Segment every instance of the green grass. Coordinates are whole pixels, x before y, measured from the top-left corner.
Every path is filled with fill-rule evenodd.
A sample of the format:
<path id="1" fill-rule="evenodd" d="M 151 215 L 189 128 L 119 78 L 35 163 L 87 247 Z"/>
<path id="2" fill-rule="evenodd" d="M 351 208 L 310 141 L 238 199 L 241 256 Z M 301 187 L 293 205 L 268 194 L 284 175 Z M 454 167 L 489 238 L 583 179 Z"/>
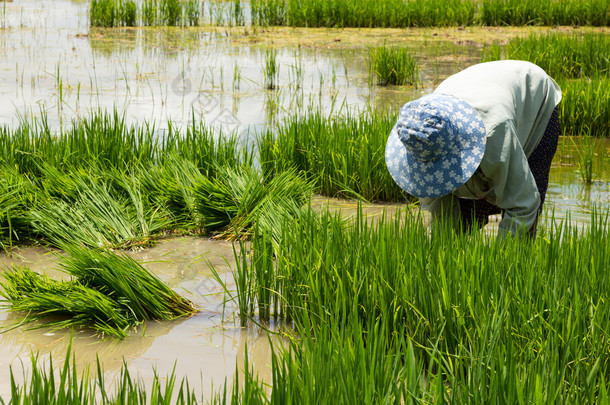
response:
<path id="1" fill-rule="evenodd" d="M 109 388 L 104 378 L 104 370 L 98 358 L 95 371 L 97 375 L 93 377 L 90 369 L 84 369 L 79 373 L 76 367 L 76 361 L 69 347 L 64 359 L 63 364 L 57 367 L 51 358 L 46 362 L 41 361 L 38 355 L 32 354 L 30 360 L 32 367 L 31 375 L 23 374 L 23 386 L 17 382 L 17 377 L 12 368 L 10 374 L 10 399 L 5 402 L 4 398 L 0 398 L 0 403 L 13 405 L 24 404 L 62 404 L 66 405 L 123 404 L 143 405 L 148 404 L 196 404 L 202 402 L 202 398 L 198 398 L 186 380 L 182 380 L 178 386 L 175 369 L 167 376 L 159 376 L 155 370 L 151 385 L 147 388 L 142 380 L 132 377 L 125 362 L 121 368 L 119 374 L 113 384 L 113 388 Z"/>
<path id="2" fill-rule="evenodd" d="M 375 27 L 390 28 L 477 25 L 503 26 L 508 25 L 522 26 L 527 25 L 578 25 L 607 26 L 610 21 L 610 2 L 606 0 L 565 0 L 561 1 L 549 0 L 482 0 L 478 1 L 464 0 L 443 1 L 439 0 L 391 0 L 380 2 L 372 0 L 252 0 L 251 19 L 253 25 L 282 25 L 304 27 Z"/>
<path id="3" fill-rule="evenodd" d="M 563 25 L 576 25 L 607 26 L 610 22 L 610 2 L 606 0 L 592 0 L 588 1 L 570 0 L 559 1 L 549 0 L 482 0 L 480 6 L 478 20 L 482 25 L 496 26 L 513 25 L 519 26 L 528 25 L 544 25 L 548 26 Z"/>
<path id="4" fill-rule="evenodd" d="M 419 83 L 419 72 L 420 64 L 416 58 L 404 47 L 389 47 L 385 45 L 381 47 L 372 48 L 369 53 L 369 72 L 372 79 L 379 85 L 385 86 L 390 85 L 413 85 Z"/>
<path id="5" fill-rule="evenodd" d="M 594 79 L 564 80 L 559 81 L 562 91 L 563 98 L 558 107 L 560 120 L 560 126 L 564 135 L 591 135 L 595 137 L 610 137 L 610 110 L 607 105 L 610 105 L 610 78 Z"/>
<path id="6" fill-rule="evenodd" d="M 554 79 L 586 78 L 599 78 L 608 77 L 610 70 L 610 58 L 605 50 L 610 49 L 610 36 L 600 33 L 588 33 L 567 35 L 558 33 L 548 33 L 546 34 L 531 34 L 527 37 L 511 39 L 506 45 L 492 45 L 486 48 L 483 57 L 483 61 L 506 59 L 526 60 L 536 64 L 542 68 Z"/>
<path id="7" fill-rule="evenodd" d="M 48 322 L 38 323 L 35 327 L 65 328 L 70 327 L 90 327 L 101 334 L 122 338 L 127 336 L 129 328 L 136 326 L 147 320 L 168 320 L 194 313 L 195 309 L 191 303 L 177 294 L 141 265 L 128 256 L 115 253 L 71 246 L 65 246 L 69 255 L 60 257 L 60 264 L 64 272 L 73 277 L 68 281 L 58 281 L 34 272 L 27 267 L 15 266 L 4 273 L 5 281 L 0 284 L 6 307 L 25 314 L 24 319 L 18 324 L 44 320 Z"/>
<path id="8" fill-rule="evenodd" d="M 433 384 L 415 386 L 429 392 L 429 401 L 440 395 L 450 402 L 461 403 L 594 403 L 608 398 L 610 335 L 604 326 L 610 321 L 610 308 L 607 303 L 610 279 L 606 270 L 610 264 L 607 214 L 593 214 L 590 228 L 579 230 L 565 224 L 545 230 L 532 244 L 510 238 L 502 243 L 478 234 L 462 236 L 446 230 L 430 239 L 424 226 L 417 218 L 385 219 L 373 226 L 361 217 L 346 225 L 343 219 L 330 216 L 303 218 L 285 229 L 279 244 L 271 249 L 267 237 L 253 239 L 251 250 L 244 250 L 237 258 L 244 268 L 238 270 L 252 278 L 244 283 L 253 293 L 242 295 L 253 302 L 239 303 L 240 308 L 256 308 L 262 301 L 271 312 L 257 310 L 246 315 L 261 321 L 274 318 L 295 328 L 299 337 L 312 335 L 325 351 L 325 330 L 344 331 L 341 342 L 328 345 L 327 362 L 341 361 L 341 347 L 357 348 L 359 344 L 354 335 L 378 338 L 389 358 L 406 353 L 404 347 L 398 351 L 393 347 L 395 337 L 408 336 L 414 349 L 413 357 Z M 278 373 L 293 371 L 303 379 L 331 369 L 330 364 L 307 365 L 307 375 L 299 374 L 299 358 L 313 355 L 305 337 L 296 344 L 296 361 L 289 357 L 274 370 Z M 282 394 L 282 389 L 303 393 L 329 381 L 341 381 L 339 375 L 360 371 L 337 369 L 323 379 L 300 384 L 299 377 L 281 377 L 294 383 L 272 388 L 271 397 Z M 350 403 L 352 389 L 366 391 L 367 385 L 346 383 L 338 390 L 336 403 Z M 383 377 L 385 372 L 373 370 L 365 374 L 372 380 Z M 407 402 L 417 400 L 409 395 Z"/>
<path id="9" fill-rule="evenodd" d="M 385 165 L 385 145 L 389 134 L 395 122 L 395 116 L 364 112 L 356 116 L 348 115 L 333 117 L 324 116 L 319 112 L 313 112 L 302 117 L 290 117 L 281 122 L 277 129 L 267 131 L 260 136 L 258 148 L 263 171 L 270 175 L 290 167 L 303 171 L 308 178 L 314 181 L 317 192 L 326 196 L 350 198 L 361 197 L 371 201 L 404 201 L 405 197 L 401 190 L 392 180 Z"/>
<path id="10" fill-rule="evenodd" d="M 174 0 L 92 0 L 89 13 L 90 27 L 119 27 L 126 26 L 130 27 L 141 26 L 195 26 L 199 25 L 202 8 L 201 1 L 191 0 L 184 1 Z"/>

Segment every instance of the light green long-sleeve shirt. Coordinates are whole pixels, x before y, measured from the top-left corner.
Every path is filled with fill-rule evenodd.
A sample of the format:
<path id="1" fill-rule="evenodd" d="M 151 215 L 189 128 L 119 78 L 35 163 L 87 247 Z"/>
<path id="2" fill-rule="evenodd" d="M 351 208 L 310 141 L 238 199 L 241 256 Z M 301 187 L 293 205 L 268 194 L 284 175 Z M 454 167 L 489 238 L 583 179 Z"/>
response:
<path id="1" fill-rule="evenodd" d="M 517 236 L 523 230 L 528 230 L 535 222 L 540 202 L 540 196 L 527 160 L 541 140 L 553 110 L 561 99 L 561 91 L 557 83 L 539 67 L 529 62 L 507 60 L 484 63 L 472 66 L 448 78 L 439 85 L 434 92 L 455 96 L 469 103 L 479 114 L 485 126 L 487 134 L 485 150 L 479 169 L 467 183 L 449 195 L 433 199 L 421 199 L 422 208 L 431 211 L 434 221 L 443 216 L 459 222 L 459 205 L 455 197 L 478 199 L 484 199 L 504 210 L 504 215 L 499 227 L 499 236 L 502 237 L 509 232 Z"/>

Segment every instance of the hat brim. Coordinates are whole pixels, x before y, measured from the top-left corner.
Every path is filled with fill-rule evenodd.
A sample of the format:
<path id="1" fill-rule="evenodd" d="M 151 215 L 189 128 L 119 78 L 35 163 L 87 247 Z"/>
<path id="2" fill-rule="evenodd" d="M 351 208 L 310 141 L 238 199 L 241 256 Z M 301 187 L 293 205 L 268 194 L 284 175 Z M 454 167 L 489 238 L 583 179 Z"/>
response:
<path id="1" fill-rule="evenodd" d="M 483 157 L 486 143 L 486 132 L 485 127 L 477 112 L 466 102 L 456 98 L 459 106 L 469 118 L 469 125 L 459 125 L 457 144 L 440 159 L 433 162 L 423 162 L 416 159 L 400 140 L 395 125 L 390 134 L 386 143 L 385 156 L 386 164 L 389 172 L 394 181 L 404 190 L 411 195 L 421 198 L 437 198 L 448 194 L 456 190 L 470 179 L 478 167 Z"/>

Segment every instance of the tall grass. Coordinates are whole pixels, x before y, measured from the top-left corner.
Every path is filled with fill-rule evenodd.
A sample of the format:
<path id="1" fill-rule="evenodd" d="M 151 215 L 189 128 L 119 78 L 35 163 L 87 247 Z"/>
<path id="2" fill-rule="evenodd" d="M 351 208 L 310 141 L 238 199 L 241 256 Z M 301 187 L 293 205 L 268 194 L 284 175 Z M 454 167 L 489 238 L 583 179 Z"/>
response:
<path id="1" fill-rule="evenodd" d="M 511 39 L 506 46 L 493 45 L 484 52 L 483 61 L 501 59 L 502 54 L 505 59 L 527 60 L 540 66 L 551 76 L 557 79 L 587 77 L 592 78 L 607 77 L 610 72 L 610 59 L 606 50 L 610 49 L 610 37 L 601 33 L 568 34 L 548 33 L 546 34 L 531 34 L 527 37 Z"/>
<path id="2" fill-rule="evenodd" d="M 399 47 L 389 47 L 385 45 L 381 47 L 372 48 L 369 53 L 369 72 L 372 78 L 377 84 L 385 86 L 390 85 L 412 85 L 418 83 L 419 79 L 419 62 L 415 58 L 407 49 Z"/>
<path id="3" fill-rule="evenodd" d="M 372 201 L 404 201 L 404 196 L 401 190 L 392 180 L 385 165 L 384 154 L 387 138 L 395 122 L 395 117 L 373 113 L 363 113 L 356 116 L 327 117 L 318 112 L 313 112 L 303 117 L 288 117 L 278 128 L 261 134 L 258 147 L 263 172 L 269 175 L 290 167 L 303 171 L 314 183 L 318 192 L 324 195 L 336 197 L 352 197 L 359 196 Z"/>
<path id="4" fill-rule="evenodd" d="M 322 336 L 318 332 L 334 325 L 352 330 L 361 325 L 364 336 L 370 337 L 385 333 L 384 342 L 390 343 L 395 335 L 409 335 L 418 364 L 425 365 L 423 372 L 439 385 L 427 385 L 423 388 L 454 403 L 530 403 L 537 402 L 592 403 L 608 396 L 610 334 L 603 326 L 610 321 L 610 308 L 607 304 L 610 279 L 606 270 L 609 265 L 608 214 L 597 213 L 592 216 L 591 227 L 580 231 L 568 225 L 554 226 L 529 245 L 512 238 L 501 243 L 477 234 L 462 236 L 445 229 L 430 240 L 422 221 L 410 218 L 380 220 L 373 226 L 361 216 L 346 227 L 343 220 L 330 216 L 303 218 L 285 229 L 280 243 L 272 250 L 265 238 L 254 239 L 250 255 L 245 249 L 237 259 L 248 268 L 243 274 L 251 274 L 254 305 L 266 300 L 274 311 L 268 316 L 293 322 L 300 335 Z M 273 285 L 270 298 L 257 294 L 258 272 L 263 272 L 267 285 Z M 354 343 L 354 336 L 348 333 L 341 337 Z M 389 356 L 398 354 L 390 346 L 385 348 Z M 308 370 L 309 375 L 317 373 L 320 366 Z M 337 399 L 347 404 L 347 397 Z M 371 379 L 379 376 L 371 371 Z"/>

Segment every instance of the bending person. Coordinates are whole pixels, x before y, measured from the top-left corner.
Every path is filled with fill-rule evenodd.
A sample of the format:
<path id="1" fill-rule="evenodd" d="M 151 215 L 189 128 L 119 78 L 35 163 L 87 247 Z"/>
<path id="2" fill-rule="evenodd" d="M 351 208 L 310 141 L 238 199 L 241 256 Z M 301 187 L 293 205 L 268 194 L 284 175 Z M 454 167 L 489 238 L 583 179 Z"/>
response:
<path id="1" fill-rule="evenodd" d="M 557 106 L 561 99 L 561 91 L 556 82 L 539 67 L 529 62 L 506 60 L 474 65 L 444 80 L 433 93 L 406 104 L 401 108 L 398 119 L 388 138 L 385 154 L 386 164 L 395 182 L 408 193 L 419 198 L 423 209 L 432 212 L 432 226 L 439 226 L 442 218 L 461 231 L 469 231 L 471 227 L 479 228 L 487 224 L 489 215 L 502 213 L 502 220 L 499 225 L 499 236 L 503 237 L 510 233 L 519 237 L 525 234 L 535 237 L 538 217 L 545 199 L 551 162 L 557 147 L 559 132 Z"/>

